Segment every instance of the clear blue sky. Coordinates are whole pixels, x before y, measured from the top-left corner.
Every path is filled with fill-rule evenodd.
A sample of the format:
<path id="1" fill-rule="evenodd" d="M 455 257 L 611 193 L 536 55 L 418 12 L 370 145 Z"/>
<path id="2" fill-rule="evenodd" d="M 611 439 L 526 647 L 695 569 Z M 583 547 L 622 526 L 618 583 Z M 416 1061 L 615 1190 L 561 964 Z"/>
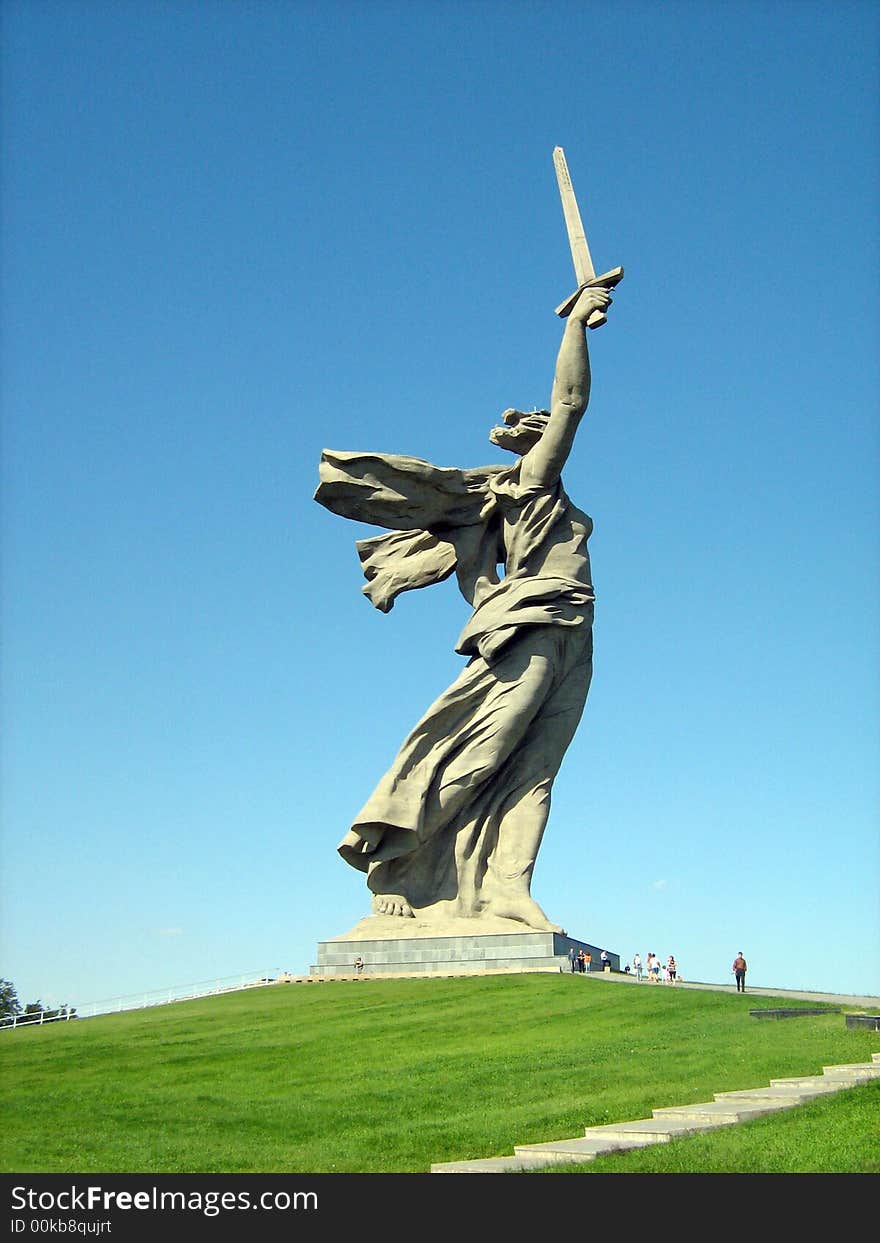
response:
<path id="1" fill-rule="evenodd" d="M 880 993 L 878 353 L 878 7 L 866 2 L 392 2 L 7 0 L 2 17 L 3 810 L 2 973 L 26 1000 L 79 1003 L 248 971 L 308 970 L 318 941 L 346 932 L 369 910 L 363 880 L 334 849 L 412 724 L 461 667 L 453 647 L 468 610 L 451 582 L 403 597 L 386 617 L 365 601 L 353 540 L 373 531 L 333 516 L 312 501 L 321 448 L 382 450 L 464 467 L 501 460 L 486 434 L 503 407 L 546 404 L 561 325 L 552 310 L 573 284 L 551 153 L 564 146 L 597 265 L 626 267 L 607 326 L 591 336 L 594 395 L 564 482 L 595 523 L 596 674 L 583 722 L 559 778 L 532 892 L 569 933 L 622 954 L 675 953 L 685 978 L 727 981 L 735 952 L 746 952 L 752 984 Z"/>

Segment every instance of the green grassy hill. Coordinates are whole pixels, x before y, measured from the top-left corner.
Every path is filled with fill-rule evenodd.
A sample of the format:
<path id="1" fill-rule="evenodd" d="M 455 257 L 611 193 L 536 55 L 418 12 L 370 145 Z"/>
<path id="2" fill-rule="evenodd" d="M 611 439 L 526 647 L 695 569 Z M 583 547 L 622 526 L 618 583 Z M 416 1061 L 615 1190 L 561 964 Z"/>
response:
<path id="1" fill-rule="evenodd" d="M 585 1126 L 649 1116 L 652 1108 L 707 1100 L 717 1091 L 764 1086 L 773 1077 L 815 1074 L 826 1064 L 869 1060 L 880 1039 L 868 1030 L 848 1030 L 840 1012 L 776 1021 L 751 1019 L 748 1008 L 778 1005 L 777 999 L 667 988 L 631 988 L 563 973 L 469 978 L 375 980 L 281 985 L 158 1008 L 0 1033 L 0 1071 L 4 1085 L 3 1170 L 7 1172 L 240 1173 L 427 1172 L 432 1162 L 512 1153 L 515 1144 L 581 1135 Z M 878 1170 L 878 1136 L 864 1120 L 868 1102 L 877 1118 L 878 1085 L 870 1085 L 736 1128 L 782 1136 L 802 1111 L 826 1111 L 847 1134 L 798 1156 L 796 1141 L 779 1141 L 781 1168 L 825 1169 Z M 668 1146 L 701 1153 L 693 1169 L 706 1169 L 715 1134 Z M 634 1155 L 644 1163 L 655 1148 Z"/>

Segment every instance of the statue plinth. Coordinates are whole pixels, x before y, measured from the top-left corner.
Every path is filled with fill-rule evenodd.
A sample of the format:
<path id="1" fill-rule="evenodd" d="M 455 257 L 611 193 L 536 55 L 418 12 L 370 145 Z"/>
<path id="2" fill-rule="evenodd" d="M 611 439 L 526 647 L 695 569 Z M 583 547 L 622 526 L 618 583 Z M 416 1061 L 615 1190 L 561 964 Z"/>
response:
<path id="1" fill-rule="evenodd" d="M 390 916 L 374 915 L 362 919 L 349 933 L 318 943 L 317 964 L 310 967 L 310 975 L 319 978 L 408 975 L 462 975 L 488 972 L 551 972 L 570 971 L 569 949 L 584 950 L 590 954 L 597 969 L 601 948 L 563 934 L 532 929 L 517 921 L 505 919 L 450 919 L 440 924 Z M 619 955 L 609 952 L 612 970 L 619 971 Z M 359 957 L 364 963 L 362 971 L 356 972 L 354 964 Z"/>

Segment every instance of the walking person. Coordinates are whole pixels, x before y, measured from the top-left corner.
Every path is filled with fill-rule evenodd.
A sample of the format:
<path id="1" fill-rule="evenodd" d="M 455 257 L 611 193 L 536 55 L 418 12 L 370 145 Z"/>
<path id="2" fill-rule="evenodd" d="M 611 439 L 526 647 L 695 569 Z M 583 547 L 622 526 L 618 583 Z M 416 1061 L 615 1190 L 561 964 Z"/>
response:
<path id="1" fill-rule="evenodd" d="M 577 952 L 574 946 L 571 946 L 568 954 L 570 965 L 570 970 L 573 974 L 577 968 Z"/>
<path id="2" fill-rule="evenodd" d="M 668 983 L 674 985 L 676 981 L 677 972 L 675 959 L 673 955 L 670 955 L 667 962 L 667 977 Z"/>
<path id="3" fill-rule="evenodd" d="M 742 952 L 740 950 L 732 965 L 732 970 L 734 974 L 736 982 L 737 992 L 745 993 L 745 978 L 747 970 L 747 964 Z"/>
<path id="4" fill-rule="evenodd" d="M 589 951 L 585 951 L 583 957 L 583 968 L 587 974 L 591 972 L 592 955 Z"/>
<path id="5" fill-rule="evenodd" d="M 636 953 L 633 958 L 633 968 L 637 978 L 640 982 L 643 976 L 643 964 L 639 953 Z"/>

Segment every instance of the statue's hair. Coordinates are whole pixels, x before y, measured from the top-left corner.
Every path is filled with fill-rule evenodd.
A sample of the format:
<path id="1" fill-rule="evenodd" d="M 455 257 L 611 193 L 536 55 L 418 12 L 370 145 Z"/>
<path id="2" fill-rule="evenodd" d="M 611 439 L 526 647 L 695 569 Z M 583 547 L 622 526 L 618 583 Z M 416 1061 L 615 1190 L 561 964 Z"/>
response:
<path id="1" fill-rule="evenodd" d="M 535 432 L 539 438 L 546 428 L 550 415 L 550 410 L 536 410 L 531 412 L 511 411 L 505 412 L 505 422 L 510 426 L 516 426 L 523 427 Z"/>
<path id="2" fill-rule="evenodd" d="M 511 428 L 516 428 L 519 435 L 519 443 L 521 447 L 525 440 L 531 448 L 541 437 L 546 428 L 550 415 L 550 411 L 536 409 L 530 412 L 525 412 L 513 409 L 507 409 L 502 416 L 504 423 Z"/>

